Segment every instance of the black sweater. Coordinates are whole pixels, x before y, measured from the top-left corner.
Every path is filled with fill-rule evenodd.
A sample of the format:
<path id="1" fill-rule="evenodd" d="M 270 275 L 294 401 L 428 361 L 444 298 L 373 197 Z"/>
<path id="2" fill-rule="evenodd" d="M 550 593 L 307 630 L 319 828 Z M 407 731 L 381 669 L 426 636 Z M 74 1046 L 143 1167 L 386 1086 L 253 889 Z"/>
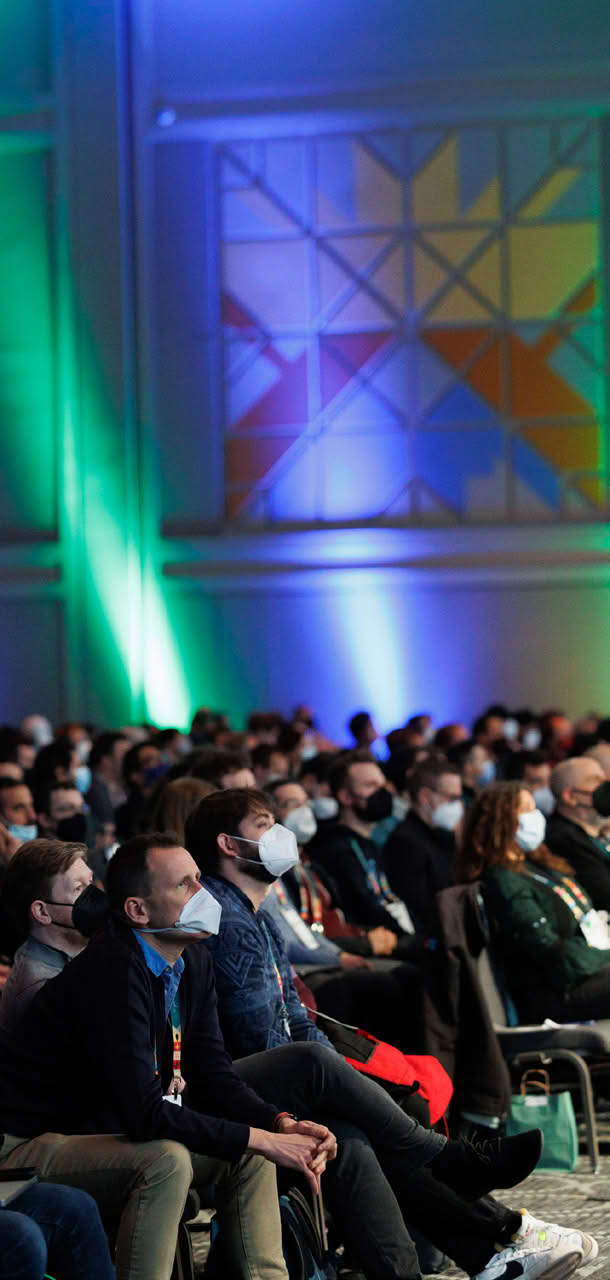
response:
<path id="1" fill-rule="evenodd" d="M 173 1139 L 196 1153 L 233 1160 L 246 1150 L 251 1126 L 270 1130 L 278 1108 L 264 1102 L 236 1075 L 222 1039 L 217 1016 L 213 963 L 202 943 L 189 944 L 184 953 L 185 968 L 179 988 L 182 1031 L 182 1073 L 188 1085 L 183 1107 L 162 1100 L 172 1078 L 172 1039 L 170 1021 L 165 1017 L 163 982 L 149 971 L 139 944 L 128 927 L 112 920 L 68 966 L 39 992 L 12 1033 L 0 1032 L 0 1131 L 28 1138 L 49 1131 L 71 1134 L 122 1133 L 132 1140 Z M 155 1044 L 158 1048 L 160 1075 L 155 1074 Z"/>

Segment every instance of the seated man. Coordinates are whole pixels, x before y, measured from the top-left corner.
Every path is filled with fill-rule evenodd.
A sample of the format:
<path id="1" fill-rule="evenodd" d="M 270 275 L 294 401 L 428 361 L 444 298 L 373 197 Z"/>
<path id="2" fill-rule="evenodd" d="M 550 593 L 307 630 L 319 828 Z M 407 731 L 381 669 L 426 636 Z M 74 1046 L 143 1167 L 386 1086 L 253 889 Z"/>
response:
<path id="1" fill-rule="evenodd" d="M 63 969 L 70 959 L 84 949 L 87 939 L 76 930 L 72 921 L 72 904 L 92 880 L 92 873 L 86 862 L 85 845 L 57 840 L 38 839 L 22 845 L 9 864 L 0 892 L 0 934 L 3 946 L 14 959 L 0 1002 L 0 1026 L 8 1029 L 18 1021 L 40 988 Z"/>
<path id="2" fill-rule="evenodd" d="M 39 835 L 71 842 L 86 843 L 89 830 L 87 807 L 83 796 L 73 781 L 55 781 L 41 788 L 35 795 Z"/>
<path id="3" fill-rule="evenodd" d="M 382 1040 L 388 1040 L 405 1051 L 416 1051 L 419 1044 L 418 1028 L 421 1015 L 421 976 L 416 966 L 385 958 L 369 958 L 342 948 L 341 943 L 323 935 L 318 921 L 314 930 L 303 917 L 303 902 L 298 894 L 298 910 L 294 905 L 285 882 L 278 879 L 265 900 L 265 910 L 272 918 L 281 936 L 289 959 L 315 996 L 319 1010 L 349 1024 L 358 1023 Z M 316 823 L 308 797 L 300 783 L 289 779 L 280 779 L 266 789 L 272 795 L 278 820 L 293 831 L 298 844 L 299 861 L 286 878 L 298 870 L 303 850 L 315 833 Z"/>
<path id="4" fill-rule="evenodd" d="M 555 766 L 551 775 L 551 786 L 556 802 L 556 811 L 547 823 L 545 843 L 552 853 L 565 859 L 573 869 L 575 879 L 589 895 L 595 908 L 610 911 L 610 842 L 601 833 L 607 820 L 594 809 L 591 795 L 604 780 L 604 772 L 597 760 L 584 756 L 566 759 Z"/>
<path id="5" fill-rule="evenodd" d="M 498 1170 L 505 1160 L 522 1176 L 538 1159 L 535 1130 L 525 1137 L 525 1147 L 518 1151 L 510 1142 L 486 1144 L 492 1168 L 482 1177 L 481 1155 L 465 1144 L 449 1142 L 415 1124 L 377 1084 L 358 1073 L 327 1045 L 324 1034 L 310 1022 L 295 993 L 282 943 L 261 906 L 270 885 L 298 856 L 290 831 L 275 823 L 265 794 L 252 790 L 228 790 L 205 797 L 187 821 L 186 841 L 224 907 L 219 934 L 207 942 L 215 961 L 221 1023 L 234 1054 L 264 1049 L 270 1044 L 283 1046 L 242 1059 L 236 1065 L 240 1075 L 261 1092 L 270 1089 L 284 1107 L 323 1118 L 339 1136 L 338 1157 L 325 1174 L 325 1196 L 344 1242 L 370 1280 L 420 1276 L 417 1260 L 401 1214 L 469 1273 L 483 1280 L 516 1280 L 520 1276 L 570 1275 L 584 1255 L 595 1256 L 598 1248 L 574 1232 L 566 1251 L 559 1243 L 562 1228 L 548 1228 L 550 1249 L 545 1260 L 538 1252 L 546 1226 L 531 1227 L 528 1214 L 519 1226 L 519 1217 L 492 1200 L 476 1200 L 495 1185 L 508 1185 L 512 1175 Z M 306 1061 L 316 1062 L 316 1086 L 307 1090 L 301 1077 Z M 500 1251 L 491 1253 L 492 1240 Z"/>
<path id="6" fill-rule="evenodd" d="M 339 806 L 338 822 L 316 844 L 314 852 L 314 867 L 328 886 L 336 905 L 342 909 L 348 922 L 373 928 L 381 924 L 398 939 L 393 954 L 403 960 L 420 954 L 422 940 L 414 938 L 415 926 L 405 905 L 391 890 L 383 868 L 381 852 L 372 839 L 372 832 L 376 823 L 391 814 L 392 796 L 380 767 L 369 751 L 359 749 L 340 755 L 330 772 L 329 784 Z"/>
<path id="7" fill-rule="evenodd" d="M 389 837 L 384 852 L 384 866 L 392 890 L 407 906 L 411 917 L 428 936 L 435 936 L 437 932 L 435 894 L 455 883 L 456 831 L 463 817 L 462 780 L 458 771 L 442 756 L 428 758 L 415 767 L 410 777 L 411 808 L 403 821 Z"/>
<path id="8" fill-rule="evenodd" d="M 32 794 L 29 787 L 20 780 L 2 777 L 0 781 L 0 821 L 10 834 L 21 843 L 36 838 L 38 832 Z"/>
<path id="9" fill-rule="evenodd" d="M 116 853 L 109 867 L 108 895 L 115 914 L 84 950 L 37 994 L 15 1029 L 0 1034 L 0 1169 L 35 1166 L 41 1175 L 93 1192 L 105 1221 L 117 1224 L 117 1280 L 169 1280 L 180 1218 L 190 1183 L 214 1185 L 227 1256 L 227 1274 L 241 1280 L 285 1278 L 274 1162 L 304 1173 L 314 1188 L 336 1143 L 326 1128 L 277 1114 L 280 1108 L 264 1101 L 236 1075 L 224 1048 L 217 1023 L 212 965 L 204 946 L 186 947 L 218 927 L 219 906 L 199 884 L 199 873 L 190 855 L 169 836 L 137 837 Z M 185 1079 L 188 1083 L 188 1105 L 181 1105 Z"/>
<path id="10" fill-rule="evenodd" d="M 548 819 L 555 809 L 555 798 L 550 786 L 551 772 L 551 766 L 549 758 L 546 752 L 537 749 L 525 750 L 517 750 L 506 758 L 503 769 L 504 780 L 521 780 L 532 792 L 537 807 Z"/>

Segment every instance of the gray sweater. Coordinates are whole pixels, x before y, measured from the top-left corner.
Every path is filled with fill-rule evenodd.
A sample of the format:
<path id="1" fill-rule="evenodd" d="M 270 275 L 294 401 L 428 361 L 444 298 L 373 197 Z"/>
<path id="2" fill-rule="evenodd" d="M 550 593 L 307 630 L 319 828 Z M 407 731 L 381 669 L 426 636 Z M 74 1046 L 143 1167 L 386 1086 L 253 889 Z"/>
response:
<path id="1" fill-rule="evenodd" d="M 13 965 L 0 999 L 0 1027 L 7 1030 L 13 1027 L 22 1016 L 35 995 L 48 980 L 56 977 L 71 959 L 66 953 L 32 938 L 28 938 L 16 951 Z"/>

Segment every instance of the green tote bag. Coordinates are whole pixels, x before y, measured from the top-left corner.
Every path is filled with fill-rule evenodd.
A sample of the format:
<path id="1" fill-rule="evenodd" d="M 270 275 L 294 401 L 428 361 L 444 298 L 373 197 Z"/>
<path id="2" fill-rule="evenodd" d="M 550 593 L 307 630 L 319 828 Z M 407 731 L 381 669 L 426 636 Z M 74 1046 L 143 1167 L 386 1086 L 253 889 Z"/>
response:
<path id="1" fill-rule="evenodd" d="M 578 1161 L 578 1140 L 576 1122 L 570 1091 L 551 1093 L 548 1071 L 540 1070 L 528 1070 L 521 1077 L 520 1093 L 512 1096 L 510 1111 L 506 1127 L 507 1136 L 518 1134 L 536 1127 L 544 1132 L 544 1150 L 535 1172 L 573 1171 Z"/>

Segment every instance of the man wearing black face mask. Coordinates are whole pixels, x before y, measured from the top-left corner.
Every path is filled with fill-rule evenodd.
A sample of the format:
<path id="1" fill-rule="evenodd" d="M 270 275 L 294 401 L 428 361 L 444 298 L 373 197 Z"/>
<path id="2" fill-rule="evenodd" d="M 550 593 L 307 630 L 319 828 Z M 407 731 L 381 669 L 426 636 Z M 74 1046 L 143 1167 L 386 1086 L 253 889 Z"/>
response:
<path id="1" fill-rule="evenodd" d="M 0 894 L 0 913 L 3 950 L 15 957 L 0 1003 L 0 1026 L 7 1029 L 15 1026 L 38 991 L 48 980 L 55 977 L 86 945 L 88 939 L 75 928 L 72 918 L 72 904 L 91 883 L 92 873 L 86 862 L 86 847 L 80 843 L 38 839 L 22 845 L 9 864 Z"/>
<path id="2" fill-rule="evenodd" d="M 48 838 L 85 844 L 88 842 L 89 830 L 87 808 L 82 794 L 72 782 L 54 782 L 37 793 L 35 799 L 39 830 L 39 834 Z"/>
<path id="3" fill-rule="evenodd" d="M 385 874 L 381 852 L 371 837 L 374 825 L 391 814 L 392 796 L 379 765 L 367 750 L 359 750 L 342 754 L 329 773 L 329 786 L 339 805 L 338 821 L 313 851 L 312 862 L 331 892 L 333 899 L 343 911 L 348 922 L 372 928 L 382 926 L 393 934 L 395 941 L 387 949 L 394 958 L 415 960 L 423 954 L 424 938 L 416 935 L 412 919 L 404 903 L 393 894 Z"/>

